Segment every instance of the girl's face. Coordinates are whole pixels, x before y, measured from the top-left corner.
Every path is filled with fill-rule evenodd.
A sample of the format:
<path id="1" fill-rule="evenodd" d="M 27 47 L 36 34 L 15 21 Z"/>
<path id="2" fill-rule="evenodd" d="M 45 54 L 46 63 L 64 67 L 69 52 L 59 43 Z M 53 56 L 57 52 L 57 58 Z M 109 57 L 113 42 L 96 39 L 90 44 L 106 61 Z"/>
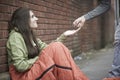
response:
<path id="1" fill-rule="evenodd" d="M 37 22 L 38 18 L 36 17 L 32 11 L 30 11 L 30 20 L 29 24 L 30 22 L 30 27 L 33 28 L 37 28 L 38 26 Z"/>

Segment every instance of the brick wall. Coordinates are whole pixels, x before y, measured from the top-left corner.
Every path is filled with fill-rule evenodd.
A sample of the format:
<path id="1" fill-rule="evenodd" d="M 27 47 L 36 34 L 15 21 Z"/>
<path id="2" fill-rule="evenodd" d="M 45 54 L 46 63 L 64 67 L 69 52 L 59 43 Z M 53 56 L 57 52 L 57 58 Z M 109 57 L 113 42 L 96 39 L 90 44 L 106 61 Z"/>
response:
<path id="1" fill-rule="evenodd" d="M 97 4 L 97 0 L 0 0 L 0 74 L 4 73 L 8 71 L 7 64 L 7 55 L 5 45 L 7 40 L 8 34 L 8 30 L 7 32 L 8 27 L 7 26 L 7 22 L 10 18 L 12 13 L 16 8 L 21 7 L 28 7 L 32 9 L 39 19 L 38 22 L 39 27 L 34 31 L 37 33 L 37 37 L 39 37 L 39 38 L 47 43 L 50 43 L 51 41 L 56 39 L 60 34 L 69 29 L 73 29 L 72 24 L 73 21 L 80 16 L 94 8 Z M 74 56 L 83 52 L 93 49 L 100 49 L 101 47 L 101 24 L 100 26 L 101 22 L 100 18 L 100 17 L 87 22 L 83 28 L 81 29 L 79 33 L 73 36 L 67 38 L 64 43 L 69 49 L 73 51 L 74 54 L 71 54 Z M 108 21 L 104 21 L 105 23 Z M 113 37 L 111 38 L 111 42 Z M 112 28 L 113 26 L 109 27 Z M 109 16 L 111 16 L 110 14 Z M 112 32 L 111 34 L 113 34 Z"/>

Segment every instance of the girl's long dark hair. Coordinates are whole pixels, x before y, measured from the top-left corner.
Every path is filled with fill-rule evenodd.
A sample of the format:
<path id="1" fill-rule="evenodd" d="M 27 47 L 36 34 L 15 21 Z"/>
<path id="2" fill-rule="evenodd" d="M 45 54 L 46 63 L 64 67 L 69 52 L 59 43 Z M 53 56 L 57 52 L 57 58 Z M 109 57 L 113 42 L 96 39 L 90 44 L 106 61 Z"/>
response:
<path id="1" fill-rule="evenodd" d="M 16 10 L 14 12 L 11 18 L 11 19 L 8 24 L 9 32 L 14 29 L 22 35 L 26 45 L 28 52 L 28 58 L 32 58 L 38 55 L 39 53 L 39 46 L 37 42 L 36 38 L 31 28 L 30 27 L 29 23 L 30 17 L 30 9 L 26 8 L 21 8 L 23 7 L 19 8 Z M 36 46 L 33 45 L 33 41 L 36 45 Z"/>

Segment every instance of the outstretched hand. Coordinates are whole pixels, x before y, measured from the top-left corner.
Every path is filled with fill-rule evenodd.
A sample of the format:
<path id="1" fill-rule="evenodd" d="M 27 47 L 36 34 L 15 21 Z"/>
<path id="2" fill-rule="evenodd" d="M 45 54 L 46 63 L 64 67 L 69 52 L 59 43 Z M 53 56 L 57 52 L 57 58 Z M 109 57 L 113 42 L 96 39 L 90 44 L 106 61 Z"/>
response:
<path id="1" fill-rule="evenodd" d="M 73 22 L 73 26 L 76 27 L 80 27 L 84 25 L 85 21 L 85 17 L 83 16 L 78 18 Z"/>
<path id="2" fill-rule="evenodd" d="M 78 29 L 74 30 L 68 30 L 63 33 L 65 36 L 69 36 L 73 35 L 78 32 L 81 28 L 80 26 Z"/>

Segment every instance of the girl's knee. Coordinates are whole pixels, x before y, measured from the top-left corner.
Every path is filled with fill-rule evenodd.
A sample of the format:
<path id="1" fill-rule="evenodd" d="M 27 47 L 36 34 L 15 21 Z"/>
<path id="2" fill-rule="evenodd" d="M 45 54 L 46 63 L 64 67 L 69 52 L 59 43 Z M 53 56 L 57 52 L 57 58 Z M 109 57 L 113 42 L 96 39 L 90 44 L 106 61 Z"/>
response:
<path id="1" fill-rule="evenodd" d="M 63 43 L 59 42 L 53 42 L 48 45 L 56 46 L 63 45 Z"/>
<path id="2" fill-rule="evenodd" d="M 60 42 L 53 42 L 49 44 L 49 47 L 54 50 L 59 49 L 63 49 L 63 47 L 66 47 Z"/>

